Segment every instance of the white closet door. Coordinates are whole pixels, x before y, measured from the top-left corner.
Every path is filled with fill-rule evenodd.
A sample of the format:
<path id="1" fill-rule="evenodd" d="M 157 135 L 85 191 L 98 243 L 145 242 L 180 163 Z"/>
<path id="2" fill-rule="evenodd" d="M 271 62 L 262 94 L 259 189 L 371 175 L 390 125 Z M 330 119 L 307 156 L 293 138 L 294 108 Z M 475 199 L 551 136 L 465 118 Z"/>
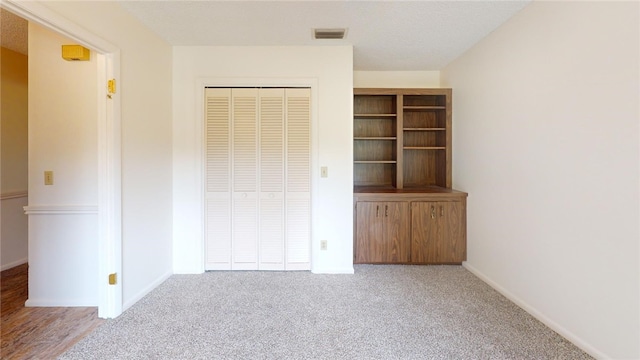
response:
<path id="1" fill-rule="evenodd" d="M 284 173 L 284 114 L 285 110 L 284 89 L 263 89 L 259 90 L 260 98 L 259 132 L 260 186 L 259 241 L 259 269 L 270 270 L 284 270 Z"/>
<path id="2" fill-rule="evenodd" d="M 232 230 L 232 269 L 243 270 L 253 270 L 258 269 L 258 173 L 257 169 L 258 163 L 258 89 L 232 89 L 232 167 L 233 207 Z"/>
<path id="3" fill-rule="evenodd" d="M 231 117 L 231 89 L 205 89 L 205 132 L 206 140 L 205 171 L 206 213 L 205 230 L 206 242 L 205 247 L 206 253 L 205 270 L 224 270 L 231 269 L 231 137 L 230 121 Z"/>
<path id="4" fill-rule="evenodd" d="M 206 152 L 205 175 L 206 189 L 205 226 L 206 270 L 308 270 L 310 266 L 310 169 L 311 163 L 310 140 L 310 89 L 206 89 Z"/>
<path id="5" fill-rule="evenodd" d="M 311 208 L 310 185 L 311 148 L 310 89 L 286 89 L 286 157 L 285 161 L 286 167 L 285 173 L 286 199 L 286 240 L 285 244 L 286 252 L 286 262 L 285 269 L 290 270 L 310 270 L 310 224 Z"/>

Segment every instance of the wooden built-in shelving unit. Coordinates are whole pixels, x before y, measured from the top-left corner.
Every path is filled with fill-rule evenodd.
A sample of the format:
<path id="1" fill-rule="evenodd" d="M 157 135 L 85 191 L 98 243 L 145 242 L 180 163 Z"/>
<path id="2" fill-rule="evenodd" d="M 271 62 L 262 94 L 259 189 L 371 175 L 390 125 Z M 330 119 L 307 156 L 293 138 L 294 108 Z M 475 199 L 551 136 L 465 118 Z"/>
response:
<path id="1" fill-rule="evenodd" d="M 452 134 L 451 89 L 354 89 L 354 191 L 355 213 L 354 258 L 355 263 L 410 263 L 414 264 L 449 263 L 459 263 L 466 259 L 466 193 L 452 190 Z"/>

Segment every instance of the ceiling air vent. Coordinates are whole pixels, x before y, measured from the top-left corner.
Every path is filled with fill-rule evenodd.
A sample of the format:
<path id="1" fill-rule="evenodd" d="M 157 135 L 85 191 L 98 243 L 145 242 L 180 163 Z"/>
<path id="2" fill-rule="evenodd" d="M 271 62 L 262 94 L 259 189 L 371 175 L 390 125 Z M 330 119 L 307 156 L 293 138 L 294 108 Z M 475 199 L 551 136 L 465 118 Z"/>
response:
<path id="1" fill-rule="evenodd" d="M 346 34 L 346 29 L 344 28 L 334 28 L 332 29 L 314 29 L 313 31 L 314 39 L 344 39 L 344 38 Z"/>

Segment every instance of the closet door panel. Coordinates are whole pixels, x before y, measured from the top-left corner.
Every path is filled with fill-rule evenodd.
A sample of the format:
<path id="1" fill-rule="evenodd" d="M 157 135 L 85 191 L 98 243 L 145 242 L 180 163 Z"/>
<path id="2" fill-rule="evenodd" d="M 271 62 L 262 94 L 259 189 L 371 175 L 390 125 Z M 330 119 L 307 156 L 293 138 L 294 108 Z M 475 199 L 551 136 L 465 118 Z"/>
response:
<path id="1" fill-rule="evenodd" d="M 233 259 L 232 268 L 240 270 L 258 269 L 258 188 L 258 93 L 257 89 L 232 89 L 232 150 L 233 221 L 232 237 Z"/>
<path id="2" fill-rule="evenodd" d="M 260 226 L 259 239 L 259 268 L 267 270 L 284 270 L 284 197 L 283 193 L 284 185 L 284 89 L 260 89 L 259 94 L 259 169 L 260 212 L 259 217 Z"/>
<path id="3" fill-rule="evenodd" d="M 206 215 L 205 224 L 205 270 L 221 270 L 231 269 L 231 123 L 231 89 L 205 89 L 205 162 L 204 166 L 205 176 Z"/>
<path id="4" fill-rule="evenodd" d="M 311 126 L 310 89 L 285 89 L 286 103 L 285 169 L 286 201 L 286 268 L 293 270 L 308 270 L 310 266 L 310 248 L 311 238 L 310 233 L 311 199 L 310 195 L 311 181 L 310 167 L 311 163 Z"/>

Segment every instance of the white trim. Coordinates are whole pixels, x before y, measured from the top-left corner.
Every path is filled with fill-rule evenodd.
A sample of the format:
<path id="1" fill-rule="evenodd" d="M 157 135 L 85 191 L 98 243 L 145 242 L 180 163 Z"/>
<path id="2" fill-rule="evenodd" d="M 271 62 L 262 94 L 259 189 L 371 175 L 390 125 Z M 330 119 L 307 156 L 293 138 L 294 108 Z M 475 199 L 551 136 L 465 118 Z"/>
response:
<path id="1" fill-rule="evenodd" d="M 35 1 L 5 0 L 0 0 L 0 7 L 7 9 L 21 17 L 41 25 L 77 42 L 82 45 L 93 49 L 102 53 L 110 53 L 118 50 L 118 48 L 106 40 L 91 33 L 43 5 Z"/>
<path id="2" fill-rule="evenodd" d="M 168 272 L 158 278 L 126 302 L 123 305 L 123 312 L 129 308 L 137 302 L 143 298 L 156 288 L 173 275 L 172 272 Z"/>
<path id="3" fill-rule="evenodd" d="M 486 283 L 501 294 L 551 329 L 590 355 L 597 359 L 607 359 L 611 357 L 604 354 L 576 335 L 551 319 L 545 315 L 540 311 L 506 289 L 485 275 L 466 261 L 461 265 L 466 269 Z"/>
<path id="4" fill-rule="evenodd" d="M 0 200 L 6 200 L 20 198 L 28 197 L 28 192 L 26 191 L 20 191 L 18 192 L 9 192 L 0 194 Z"/>
<path id="5" fill-rule="evenodd" d="M 98 214 L 98 205 L 30 205 L 23 207 L 25 214 L 30 215 L 65 215 L 88 214 Z"/>
<path id="6" fill-rule="evenodd" d="M 97 305 L 95 299 L 79 299 L 75 298 L 71 299 L 57 299 L 53 300 L 49 299 L 35 299 L 29 298 L 25 303 L 25 307 L 94 307 Z"/>
<path id="7" fill-rule="evenodd" d="M 353 267 L 345 267 L 343 268 L 312 268 L 311 271 L 314 274 L 354 274 L 355 272 Z"/>
<path id="8" fill-rule="evenodd" d="M 122 280 L 115 285 L 108 285 L 107 274 L 115 272 L 122 275 L 121 184 L 121 102 L 119 94 L 112 95 L 112 99 L 107 100 L 105 89 L 107 79 L 120 79 L 120 51 L 118 47 L 54 12 L 44 4 L 34 1 L 0 0 L 0 7 L 8 10 L 28 20 L 69 38 L 99 53 L 98 60 L 98 112 L 97 116 L 98 128 L 98 206 L 94 212 L 98 214 L 98 279 L 98 316 L 102 318 L 113 318 L 122 314 Z"/>
<path id="9" fill-rule="evenodd" d="M 205 186 L 204 171 L 206 158 L 204 146 L 205 140 L 204 100 L 206 87 L 269 87 L 282 88 L 290 87 L 309 88 L 311 105 L 311 134 L 310 138 L 311 144 L 311 179 L 311 207 L 310 248 L 311 268 L 313 264 L 315 239 L 313 230 L 318 222 L 317 215 L 317 201 L 319 190 L 318 180 L 319 176 L 319 129 L 318 103 L 319 89 L 319 79 L 314 77 L 298 78 L 270 78 L 234 77 L 230 78 L 222 77 L 200 77 L 195 80 L 196 108 L 196 115 L 194 120 L 195 138 L 197 149 L 197 153 L 200 158 L 199 166 L 195 175 L 200 183 L 198 196 L 201 212 L 201 232 L 200 261 L 196 273 L 205 271 L 205 242 L 206 238 L 205 229 Z"/>
<path id="10" fill-rule="evenodd" d="M 285 270 L 288 271 L 310 271 L 310 262 L 306 262 L 304 263 L 289 263 L 285 264 Z"/>
<path id="11" fill-rule="evenodd" d="M 24 264 L 28 262 L 28 258 L 24 258 L 19 260 L 0 266 L 0 271 L 4 271 L 10 269 Z"/>
<path id="12" fill-rule="evenodd" d="M 98 148 L 104 151 L 99 150 L 98 159 L 98 175 L 99 179 L 98 194 L 99 211 L 98 222 L 99 236 L 98 245 L 100 254 L 98 264 L 99 317 L 106 318 L 112 318 L 121 314 L 123 298 L 122 280 L 115 285 L 108 285 L 107 281 L 109 274 L 116 273 L 122 279 L 122 235 L 121 192 L 121 140 L 120 97 L 118 91 L 108 97 L 106 84 L 99 86 L 98 95 L 99 103 L 98 132 Z M 99 66 L 98 83 L 107 79 L 119 79 L 120 51 L 113 51 L 112 53 L 98 56 Z"/>

